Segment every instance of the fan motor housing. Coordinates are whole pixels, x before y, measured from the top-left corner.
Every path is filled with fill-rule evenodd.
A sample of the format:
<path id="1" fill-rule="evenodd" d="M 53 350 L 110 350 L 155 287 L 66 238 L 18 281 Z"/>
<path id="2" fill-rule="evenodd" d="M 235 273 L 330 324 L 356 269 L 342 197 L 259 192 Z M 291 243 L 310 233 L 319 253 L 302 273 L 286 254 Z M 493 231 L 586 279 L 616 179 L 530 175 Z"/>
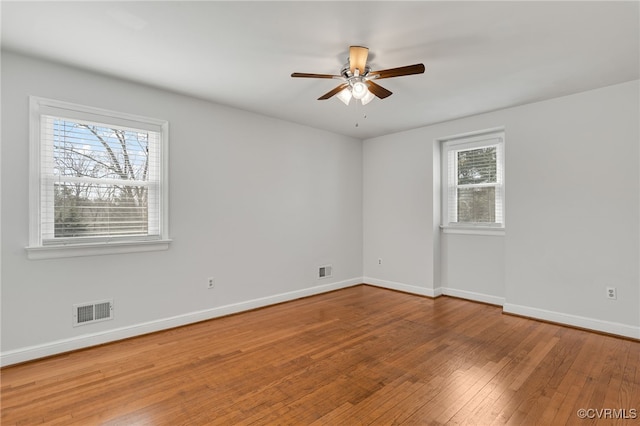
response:
<path id="1" fill-rule="evenodd" d="M 351 72 L 350 67 L 350 63 L 348 62 L 341 68 L 340 75 L 342 76 L 346 79 L 348 80 L 354 77 L 354 76 Z M 371 69 L 369 65 L 365 65 L 365 72 L 359 76 L 362 77 L 368 75 Z"/>

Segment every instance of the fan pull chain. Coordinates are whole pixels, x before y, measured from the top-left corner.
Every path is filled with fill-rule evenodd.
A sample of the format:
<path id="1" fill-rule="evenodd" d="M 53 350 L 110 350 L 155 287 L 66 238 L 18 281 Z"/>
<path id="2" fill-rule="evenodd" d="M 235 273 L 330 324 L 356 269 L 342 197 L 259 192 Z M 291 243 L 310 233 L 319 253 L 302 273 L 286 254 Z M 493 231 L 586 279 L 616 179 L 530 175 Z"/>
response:
<path id="1" fill-rule="evenodd" d="M 365 113 L 363 116 L 364 121 L 365 120 L 367 119 L 367 115 Z M 359 127 L 359 125 L 358 121 L 356 121 L 355 126 L 355 127 Z"/>
<path id="2" fill-rule="evenodd" d="M 355 103 L 356 115 L 357 117 L 360 113 L 360 111 L 359 110 L 362 105 L 357 101 Z M 357 119 L 355 125 L 356 128 L 359 127 L 359 123 Z M 366 112 L 362 117 L 366 120 L 367 118 Z"/>

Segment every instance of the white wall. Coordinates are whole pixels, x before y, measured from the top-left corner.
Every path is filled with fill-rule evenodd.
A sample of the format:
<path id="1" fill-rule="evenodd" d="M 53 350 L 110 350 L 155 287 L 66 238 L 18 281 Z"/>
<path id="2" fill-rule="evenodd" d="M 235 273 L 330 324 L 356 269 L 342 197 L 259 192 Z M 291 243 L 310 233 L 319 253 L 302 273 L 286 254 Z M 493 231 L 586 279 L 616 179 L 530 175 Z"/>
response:
<path id="1" fill-rule="evenodd" d="M 639 212 L 640 197 L 639 182 L 640 115 L 639 104 L 639 83 L 635 81 L 530 105 L 515 110 L 506 116 L 509 137 L 506 157 L 507 165 L 507 230 L 505 250 L 506 311 L 553 320 L 559 319 L 588 327 L 640 337 Z M 612 301 L 605 298 L 607 285 L 617 287 L 619 300 Z"/>
<path id="2" fill-rule="evenodd" d="M 441 257 L 442 278 L 440 283 L 442 293 L 453 296 L 475 300 L 498 305 L 504 305 L 505 289 L 505 245 L 504 236 L 500 235 L 493 236 L 477 235 L 443 234 L 441 240 Z"/>
<path id="3" fill-rule="evenodd" d="M 434 277 L 438 272 L 438 266 L 434 261 L 438 248 L 433 246 L 438 237 L 437 214 L 434 210 L 433 189 L 434 184 L 433 161 L 433 143 L 424 137 L 424 128 L 367 140 L 364 143 L 364 167 L 363 220 L 364 233 L 363 248 L 363 270 L 366 282 L 382 286 L 429 296 L 436 296 Z"/>
<path id="4" fill-rule="evenodd" d="M 366 281 L 423 294 L 448 294 L 495 303 L 504 302 L 505 311 L 640 338 L 639 207 L 639 83 L 635 81 L 551 100 L 503 110 L 368 140 L 364 144 L 364 227 L 363 268 Z M 441 236 L 439 252 L 433 249 L 439 231 L 432 226 L 439 212 L 436 178 L 437 151 L 433 146 L 436 139 L 501 126 L 506 128 L 506 233 L 505 237 L 449 234 Z M 605 286 L 618 287 L 618 301 L 605 299 Z M 473 259 L 477 255 L 483 261 L 479 273 L 473 273 L 467 265 L 480 266 Z M 377 265 L 378 256 L 383 258 L 383 265 Z"/>
<path id="5" fill-rule="evenodd" d="M 2 349 L 4 364 L 227 313 L 362 282 L 362 141 L 150 88 L 9 53 L 2 53 Z M 28 95 L 40 96 L 168 120 L 170 124 L 170 236 L 173 240 L 169 251 L 47 260 L 27 260 L 25 249 L 28 243 Z M 114 298 L 115 320 L 72 328 L 72 304 Z M 333 278 L 317 280 L 317 266 L 329 263 L 333 265 Z M 206 279 L 215 276 L 215 290 L 206 289 Z"/>
<path id="6" fill-rule="evenodd" d="M 443 293 L 503 304 L 506 311 L 640 338 L 640 218 L 639 85 L 637 81 L 362 141 L 5 52 L 2 53 L 1 296 L 2 363 L 7 364 L 341 287 L 365 282 L 431 296 Z M 24 249 L 28 241 L 28 95 L 35 95 L 170 120 L 170 204 L 171 248 L 164 252 L 28 261 Z M 435 139 L 500 126 L 506 128 L 506 233 L 505 237 L 439 234 L 439 154 Z M 106 298 L 115 298 L 115 320 L 76 328 L 71 327 L 71 304 Z M 334 267 L 333 279 L 317 280 L 317 266 L 330 262 Z M 605 300 L 605 286 L 618 287 L 618 301 Z M 205 289 L 208 275 L 216 278 L 215 290 Z M 475 271 L 465 267 L 476 258 Z"/>

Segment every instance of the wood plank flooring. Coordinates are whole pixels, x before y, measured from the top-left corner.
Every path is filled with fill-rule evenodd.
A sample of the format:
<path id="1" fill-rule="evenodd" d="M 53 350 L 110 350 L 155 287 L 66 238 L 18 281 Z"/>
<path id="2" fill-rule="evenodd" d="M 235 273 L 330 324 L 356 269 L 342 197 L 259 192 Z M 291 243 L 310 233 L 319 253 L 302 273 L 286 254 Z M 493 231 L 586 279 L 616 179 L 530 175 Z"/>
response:
<path id="1" fill-rule="evenodd" d="M 97 425 L 266 425 L 322 425 L 463 424 L 491 425 L 638 424 L 640 417 L 640 342 L 622 339 L 502 314 L 497 307 L 447 297 L 432 299 L 362 285 L 325 294 L 2 369 L 1 425 Z M 578 409 L 590 410 L 587 419 L 578 418 Z"/>

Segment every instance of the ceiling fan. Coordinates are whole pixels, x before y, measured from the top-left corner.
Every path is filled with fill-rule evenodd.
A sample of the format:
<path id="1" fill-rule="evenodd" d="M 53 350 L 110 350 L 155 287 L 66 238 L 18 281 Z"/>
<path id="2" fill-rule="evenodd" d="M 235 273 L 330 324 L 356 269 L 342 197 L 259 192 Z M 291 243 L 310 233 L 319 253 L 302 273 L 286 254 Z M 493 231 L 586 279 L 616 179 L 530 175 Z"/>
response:
<path id="1" fill-rule="evenodd" d="M 367 62 L 369 48 L 361 46 L 350 46 L 348 62 L 341 68 L 340 75 L 304 73 L 293 72 L 290 77 L 299 78 L 312 78 L 335 79 L 343 80 L 343 83 L 318 98 L 318 100 L 326 100 L 336 95 L 346 105 L 348 105 L 352 97 L 360 101 L 364 106 L 368 103 L 375 97 L 383 99 L 391 95 L 393 93 L 373 81 L 388 78 L 424 73 L 425 67 L 422 63 L 395 68 L 376 71 L 372 71 Z"/>

